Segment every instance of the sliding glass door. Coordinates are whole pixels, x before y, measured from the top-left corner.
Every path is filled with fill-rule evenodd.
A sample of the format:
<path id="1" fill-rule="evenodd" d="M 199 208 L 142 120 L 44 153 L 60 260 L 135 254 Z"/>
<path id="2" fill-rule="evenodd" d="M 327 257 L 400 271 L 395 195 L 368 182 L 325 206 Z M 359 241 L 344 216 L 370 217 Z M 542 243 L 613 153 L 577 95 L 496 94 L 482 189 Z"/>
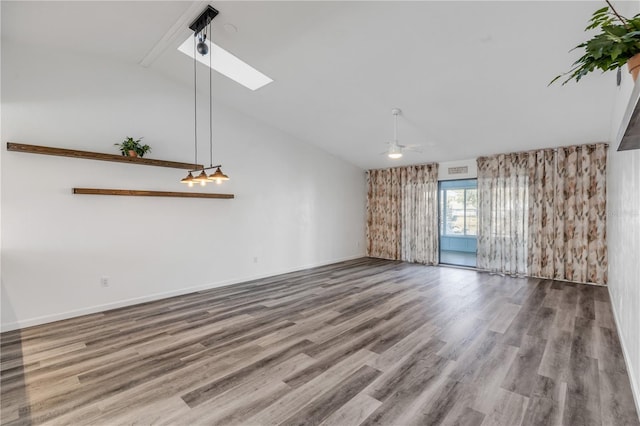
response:
<path id="1" fill-rule="evenodd" d="M 471 267 L 476 267 L 477 237 L 477 179 L 472 179 L 465 180 L 443 181 L 439 182 L 440 224 L 440 263 Z"/>

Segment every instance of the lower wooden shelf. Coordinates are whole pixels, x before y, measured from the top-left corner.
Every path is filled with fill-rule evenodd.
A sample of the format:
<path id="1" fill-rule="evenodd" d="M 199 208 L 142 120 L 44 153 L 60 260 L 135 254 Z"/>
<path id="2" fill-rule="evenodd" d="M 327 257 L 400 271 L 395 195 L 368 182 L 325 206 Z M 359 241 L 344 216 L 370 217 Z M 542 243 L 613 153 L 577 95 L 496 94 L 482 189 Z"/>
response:
<path id="1" fill-rule="evenodd" d="M 204 198 L 227 199 L 233 199 L 235 194 L 204 193 L 190 192 L 151 191 L 145 190 L 108 189 L 86 188 L 73 188 L 73 194 L 90 195 L 101 195 L 124 196 L 164 197 L 193 198 Z"/>

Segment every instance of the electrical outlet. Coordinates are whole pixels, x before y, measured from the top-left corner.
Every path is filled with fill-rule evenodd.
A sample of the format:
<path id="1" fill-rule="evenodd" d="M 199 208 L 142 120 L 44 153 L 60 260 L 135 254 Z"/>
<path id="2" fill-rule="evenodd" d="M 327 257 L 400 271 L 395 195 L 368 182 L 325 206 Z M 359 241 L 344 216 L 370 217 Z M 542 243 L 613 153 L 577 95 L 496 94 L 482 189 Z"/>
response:
<path id="1" fill-rule="evenodd" d="M 102 276 L 100 280 L 101 287 L 109 287 L 109 277 L 105 276 Z"/>

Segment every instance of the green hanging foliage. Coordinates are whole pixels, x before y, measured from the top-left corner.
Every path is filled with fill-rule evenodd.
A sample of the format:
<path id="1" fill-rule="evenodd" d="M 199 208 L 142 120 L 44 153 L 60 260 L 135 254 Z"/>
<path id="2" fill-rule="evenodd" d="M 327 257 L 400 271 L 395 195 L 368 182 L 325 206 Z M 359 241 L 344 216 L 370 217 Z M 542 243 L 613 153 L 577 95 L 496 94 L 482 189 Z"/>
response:
<path id="1" fill-rule="evenodd" d="M 572 68 L 568 71 L 555 77 L 549 84 L 550 85 L 563 77 L 568 75 L 567 79 L 562 83 L 563 85 L 572 80 L 578 81 L 587 74 L 598 69 L 605 71 L 615 70 L 625 65 L 629 59 L 640 52 L 640 13 L 631 18 L 626 18 L 618 14 L 608 0 L 607 6 L 597 10 L 593 14 L 585 31 L 599 29 L 600 33 L 589 40 L 580 44 L 573 49 L 584 49 L 585 54 L 572 64 Z"/>

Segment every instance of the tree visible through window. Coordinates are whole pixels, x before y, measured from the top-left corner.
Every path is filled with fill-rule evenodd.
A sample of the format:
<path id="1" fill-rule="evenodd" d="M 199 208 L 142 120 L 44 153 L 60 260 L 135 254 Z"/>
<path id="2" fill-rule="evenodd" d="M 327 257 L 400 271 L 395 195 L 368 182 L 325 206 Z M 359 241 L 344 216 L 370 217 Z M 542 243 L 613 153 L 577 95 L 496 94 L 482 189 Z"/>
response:
<path id="1" fill-rule="evenodd" d="M 477 189 L 466 188 L 462 189 L 442 189 L 440 198 L 443 215 L 441 222 L 441 235 L 458 236 L 477 236 Z"/>

